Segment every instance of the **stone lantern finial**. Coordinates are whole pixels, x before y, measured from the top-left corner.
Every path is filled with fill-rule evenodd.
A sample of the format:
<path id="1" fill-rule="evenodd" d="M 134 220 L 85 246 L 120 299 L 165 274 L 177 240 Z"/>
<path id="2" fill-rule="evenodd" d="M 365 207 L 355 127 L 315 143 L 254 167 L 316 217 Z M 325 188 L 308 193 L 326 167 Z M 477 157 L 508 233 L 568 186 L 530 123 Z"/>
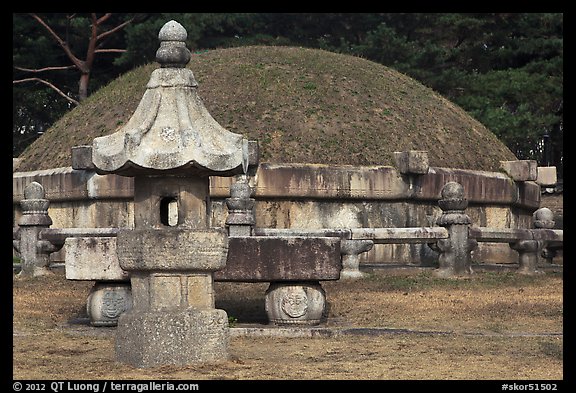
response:
<path id="1" fill-rule="evenodd" d="M 160 47 L 156 53 L 156 61 L 161 64 L 161 67 L 165 68 L 169 67 L 182 68 L 190 61 L 191 55 L 190 51 L 186 48 L 185 43 L 187 36 L 187 32 L 181 24 L 173 20 L 171 20 L 162 27 L 158 35 L 160 42 Z"/>

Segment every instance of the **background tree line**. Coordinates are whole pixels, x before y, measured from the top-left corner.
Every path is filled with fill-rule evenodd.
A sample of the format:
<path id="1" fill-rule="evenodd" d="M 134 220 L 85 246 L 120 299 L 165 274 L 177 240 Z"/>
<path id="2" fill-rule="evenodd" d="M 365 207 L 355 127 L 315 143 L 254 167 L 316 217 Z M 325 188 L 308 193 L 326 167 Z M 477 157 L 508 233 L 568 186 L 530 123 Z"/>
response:
<path id="1" fill-rule="evenodd" d="M 157 35 L 162 25 L 170 19 L 178 20 L 188 31 L 188 47 L 193 51 L 244 45 L 285 45 L 310 47 L 359 56 L 399 70 L 435 90 L 467 111 L 491 130 L 521 159 L 535 159 L 542 165 L 556 165 L 562 179 L 563 163 L 563 14 L 559 13 L 231 13 L 85 14 L 42 13 L 38 14 L 13 14 L 13 155 L 17 155 L 55 121 L 92 92 L 130 69 L 152 61 L 158 46 Z"/>

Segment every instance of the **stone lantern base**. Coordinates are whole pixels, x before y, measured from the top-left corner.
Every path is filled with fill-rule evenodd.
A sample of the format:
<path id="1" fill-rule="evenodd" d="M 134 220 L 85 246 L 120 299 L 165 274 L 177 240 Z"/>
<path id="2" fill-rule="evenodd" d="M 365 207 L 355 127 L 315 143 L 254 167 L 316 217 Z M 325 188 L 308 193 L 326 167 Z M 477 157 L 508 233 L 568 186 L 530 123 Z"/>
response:
<path id="1" fill-rule="evenodd" d="M 116 356 L 117 360 L 140 368 L 167 365 L 184 366 L 193 363 L 222 361 L 228 358 L 229 333 L 227 313 L 223 310 L 188 308 L 183 310 L 170 310 L 138 312 L 130 311 L 121 315 L 118 321 L 118 327 L 116 335 Z"/>

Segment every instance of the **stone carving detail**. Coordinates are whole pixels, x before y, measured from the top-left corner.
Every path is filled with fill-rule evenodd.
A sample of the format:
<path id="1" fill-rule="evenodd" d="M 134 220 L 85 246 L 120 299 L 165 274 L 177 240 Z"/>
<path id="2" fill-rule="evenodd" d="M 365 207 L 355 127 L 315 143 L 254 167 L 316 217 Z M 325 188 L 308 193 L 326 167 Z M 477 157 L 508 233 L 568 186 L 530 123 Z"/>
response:
<path id="1" fill-rule="evenodd" d="M 94 326 L 116 326 L 120 316 L 127 311 L 132 308 L 132 293 L 129 283 L 119 283 L 97 282 L 92 289 L 88 297 L 86 310 L 90 320 L 90 324 Z"/>
<path id="2" fill-rule="evenodd" d="M 174 128 L 168 127 L 164 127 L 160 132 L 160 136 L 161 136 L 163 140 L 168 141 L 173 141 L 176 139 L 175 130 Z"/>
<path id="3" fill-rule="evenodd" d="M 281 304 L 281 308 L 289 317 L 296 318 L 304 316 L 307 312 L 308 308 L 308 298 L 304 290 L 300 287 L 293 287 L 282 297 Z"/>
<path id="4" fill-rule="evenodd" d="M 239 175 L 236 182 L 230 186 L 230 191 L 231 197 L 226 199 L 226 203 L 229 213 L 226 222 L 230 236 L 250 236 L 255 225 L 255 212 L 254 214 L 255 199 L 251 198 L 252 191 L 247 176 L 243 175 Z"/>
<path id="5" fill-rule="evenodd" d="M 128 305 L 126 301 L 124 296 L 121 295 L 114 291 L 109 291 L 104 294 L 102 300 L 102 313 L 104 317 L 112 319 L 117 319 L 122 313 L 128 309 Z"/>
<path id="6" fill-rule="evenodd" d="M 228 356 L 228 321 L 226 311 L 214 309 L 213 286 L 213 272 L 225 268 L 228 250 L 228 236 L 225 229 L 209 227 L 209 176 L 232 176 L 246 172 L 250 162 L 250 144 L 240 135 L 224 129 L 208 112 L 197 93 L 197 84 L 191 70 L 186 67 L 191 55 L 185 44 L 187 32 L 177 21 L 168 21 L 159 32 L 160 47 L 155 58 L 162 67 L 153 71 L 142 99 L 129 121 L 115 133 L 93 139 L 92 158 L 97 173 L 108 174 L 112 173 L 134 177 L 134 229 L 120 230 L 117 236 L 117 253 L 120 267 L 130 273 L 133 291 L 134 307 L 119 316 L 115 347 L 117 360 L 138 367 L 153 367 L 163 365 L 186 365 L 197 362 L 226 360 Z M 163 208 L 166 198 L 175 198 L 173 208 L 178 212 L 177 225 L 171 225 Z M 112 295 L 104 301 L 103 312 L 113 314 L 122 306 Z"/>
<path id="7" fill-rule="evenodd" d="M 360 254 L 368 251 L 372 249 L 374 244 L 373 240 L 342 240 L 341 242 L 342 264 L 341 279 L 354 279 L 361 278 L 366 275 L 359 270 Z"/>
<path id="8" fill-rule="evenodd" d="M 319 324 L 325 317 L 325 293 L 319 282 L 294 282 L 288 283 L 276 282 L 272 282 L 266 292 L 265 306 L 270 322 L 279 325 L 295 325 L 310 326 Z"/>
<path id="9" fill-rule="evenodd" d="M 534 228 L 553 229 L 555 225 L 554 216 L 552 211 L 548 208 L 541 208 L 537 210 L 533 213 Z"/>

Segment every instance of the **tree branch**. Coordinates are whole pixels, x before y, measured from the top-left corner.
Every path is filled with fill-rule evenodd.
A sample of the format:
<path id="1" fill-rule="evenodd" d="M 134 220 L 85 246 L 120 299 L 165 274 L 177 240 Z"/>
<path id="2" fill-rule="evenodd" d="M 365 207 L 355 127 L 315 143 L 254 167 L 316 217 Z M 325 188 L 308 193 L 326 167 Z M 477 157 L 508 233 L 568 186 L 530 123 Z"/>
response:
<path id="1" fill-rule="evenodd" d="M 56 32 L 45 23 L 43 19 L 33 13 L 28 14 L 31 16 L 48 31 L 49 34 L 54 38 L 64 51 L 73 64 L 81 70 L 84 70 L 84 62 L 76 57 L 72 52 L 65 41 L 61 39 Z"/>
<path id="2" fill-rule="evenodd" d="M 30 69 L 17 66 L 14 66 L 14 68 L 21 71 L 35 73 L 48 71 L 57 70 L 65 70 L 73 68 L 76 68 L 76 66 L 72 65 L 68 66 L 58 66 L 48 67 L 37 69 Z"/>
<path id="3" fill-rule="evenodd" d="M 101 40 L 109 35 L 110 35 L 122 29 L 127 25 L 131 23 L 134 19 L 135 18 L 130 18 L 130 19 L 109 30 L 106 31 L 98 35 L 97 38 L 98 41 Z"/>
<path id="4" fill-rule="evenodd" d="M 128 51 L 124 49 L 123 49 L 97 49 L 96 48 L 95 53 L 124 53 Z"/>
<path id="5" fill-rule="evenodd" d="M 104 22 L 111 17 L 112 13 L 106 13 L 101 17 L 96 19 L 95 21 L 96 25 L 99 25 Z M 95 15 L 97 14 L 93 13 L 94 18 L 97 16 Z"/>
<path id="6" fill-rule="evenodd" d="M 13 84 L 17 84 L 27 82 L 36 81 L 44 84 L 56 91 L 56 92 L 67 100 L 75 105 L 79 105 L 79 102 L 69 97 L 59 89 L 51 83 L 40 78 L 32 77 L 34 78 L 27 78 L 19 80 L 15 80 L 14 79 Z"/>

